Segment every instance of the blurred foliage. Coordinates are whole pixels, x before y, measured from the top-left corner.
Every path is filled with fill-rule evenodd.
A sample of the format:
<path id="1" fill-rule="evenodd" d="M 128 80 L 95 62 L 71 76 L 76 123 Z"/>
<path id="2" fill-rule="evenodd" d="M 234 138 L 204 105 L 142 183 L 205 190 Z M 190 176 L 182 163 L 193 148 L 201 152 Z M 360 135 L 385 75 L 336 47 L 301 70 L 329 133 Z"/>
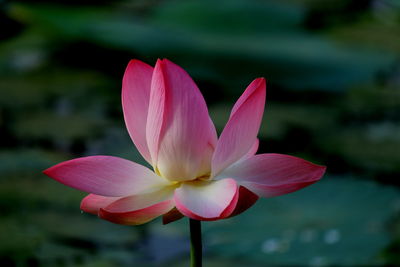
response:
<path id="1" fill-rule="evenodd" d="M 41 170 L 61 161 L 84 155 L 105 154 L 123 157 L 145 164 L 125 132 L 120 102 L 121 78 L 129 58 L 137 58 L 152 64 L 159 57 L 167 57 L 185 68 L 196 81 L 210 106 L 210 113 L 219 131 L 223 129 L 233 103 L 251 80 L 261 75 L 268 78 L 267 106 L 260 134 L 260 152 L 272 152 L 293 154 L 328 166 L 329 175 L 321 182 L 293 195 L 259 201 L 257 205 L 241 216 L 219 222 L 204 223 L 206 266 L 299 266 L 400 265 L 400 195 L 399 190 L 400 152 L 400 2 L 396 0 L 296 0 L 146 1 L 133 0 L 105 1 L 0 1 L 0 196 L 0 266 L 187 266 L 188 243 L 185 219 L 163 227 L 159 221 L 138 227 L 125 227 L 111 224 L 79 212 L 79 202 L 84 194 L 65 187 L 43 176 Z"/>

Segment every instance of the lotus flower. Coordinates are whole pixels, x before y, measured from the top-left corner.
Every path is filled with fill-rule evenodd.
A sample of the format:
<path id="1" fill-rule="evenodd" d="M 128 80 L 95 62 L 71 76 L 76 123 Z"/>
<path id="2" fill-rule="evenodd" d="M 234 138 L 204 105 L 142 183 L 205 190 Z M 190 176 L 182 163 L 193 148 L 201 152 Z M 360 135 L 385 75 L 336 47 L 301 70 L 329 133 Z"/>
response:
<path id="1" fill-rule="evenodd" d="M 68 186 L 90 193 L 81 201 L 81 210 L 97 215 L 101 218 L 119 224 L 134 225 L 143 224 L 163 214 L 164 224 L 185 216 L 197 220 L 209 221 L 227 218 L 242 212 L 254 204 L 259 197 L 273 197 L 293 192 L 318 181 L 324 174 L 326 168 L 293 156 L 278 154 L 255 154 L 258 148 L 257 134 L 261 123 L 265 103 L 266 83 L 264 78 L 255 79 L 247 88 L 233 107 L 228 121 L 219 138 L 212 121 L 209 116 L 205 101 L 197 86 L 184 70 L 169 60 L 158 60 L 154 68 L 138 60 L 131 60 L 123 77 L 122 96 L 122 105 L 126 126 L 133 143 L 147 162 L 152 166 L 153 170 L 125 159 L 109 156 L 92 156 L 79 158 L 60 163 L 44 171 L 46 175 Z"/>

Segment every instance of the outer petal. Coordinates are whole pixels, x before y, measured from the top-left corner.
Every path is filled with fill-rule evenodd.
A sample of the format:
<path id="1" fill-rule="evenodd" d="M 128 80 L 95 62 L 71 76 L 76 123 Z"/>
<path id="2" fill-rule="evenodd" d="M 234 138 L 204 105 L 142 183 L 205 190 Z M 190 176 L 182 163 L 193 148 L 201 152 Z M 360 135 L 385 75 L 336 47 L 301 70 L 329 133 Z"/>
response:
<path id="1" fill-rule="evenodd" d="M 177 209 L 183 214 L 188 217 L 199 220 L 215 220 L 227 217 L 231 214 L 236 206 L 238 198 L 238 189 L 235 181 L 229 178 L 217 181 L 203 181 L 187 182 L 182 184 L 180 188 L 176 189 L 174 198 Z"/>
<path id="2" fill-rule="evenodd" d="M 250 84 L 234 106 L 232 110 L 230 118 L 223 131 L 218 141 L 217 146 L 212 159 L 212 176 L 215 176 L 228 166 L 237 161 L 247 153 L 255 143 L 261 122 L 262 116 L 264 111 L 266 88 L 266 83 L 264 78 L 258 78 Z"/>
<path id="3" fill-rule="evenodd" d="M 145 223 L 169 211 L 174 208 L 173 194 L 174 188 L 172 187 L 168 187 L 161 190 L 147 194 L 135 195 L 119 199 L 111 204 L 104 208 L 100 209 L 99 216 L 104 219 L 118 224 L 131 225 L 137 225 Z"/>
<path id="4" fill-rule="evenodd" d="M 316 182 L 322 177 L 325 171 L 326 167 L 317 165 L 297 157 L 279 154 L 260 154 L 243 161 L 238 162 L 223 171 L 216 179 L 223 179 L 229 177 L 234 179 L 241 185 L 247 188 L 261 197 L 271 197 L 289 193 L 300 189 L 306 186 Z"/>
<path id="5" fill-rule="evenodd" d="M 256 203 L 259 198 L 258 196 L 246 188 L 240 185 L 239 190 L 239 196 L 237 204 L 234 210 L 230 215 L 229 217 L 232 217 L 238 215 L 251 207 Z"/>
<path id="6" fill-rule="evenodd" d="M 44 171 L 45 174 L 61 183 L 79 190 L 98 195 L 115 197 L 124 196 L 156 190 L 170 184 L 166 179 L 158 176 L 144 166 L 135 163 L 121 158 L 109 156 L 90 156 L 66 161 L 56 165 Z"/>
<path id="7" fill-rule="evenodd" d="M 174 208 L 167 213 L 163 215 L 163 219 L 162 220 L 164 225 L 167 224 L 171 223 L 175 221 L 179 220 L 185 216 L 181 213 L 175 208 Z"/>
<path id="8" fill-rule="evenodd" d="M 144 158 L 151 164 L 151 159 L 146 140 L 146 126 L 149 103 L 151 81 L 153 70 L 154 68 L 138 60 L 131 60 L 127 67 L 123 78 L 122 89 L 122 104 L 124 115 L 125 123 L 130 136 L 135 145 Z"/>
<path id="9" fill-rule="evenodd" d="M 100 209 L 105 207 L 109 205 L 113 202 L 121 198 L 119 197 L 106 197 L 93 194 L 89 194 L 84 198 L 82 199 L 80 207 L 82 211 L 96 215 L 97 215 Z"/>
<path id="10" fill-rule="evenodd" d="M 215 129 L 209 117 L 207 107 L 202 95 L 193 81 L 185 71 L 173 63 L 167 60 L 159 60 L 155 67 L 152 80 L 149 109 L 147 124 L 147 140 L 153 164 L 156 169 L 162 176 L 172 180 L 190 180 L 209 173 L 211 157 L 216 143 L 216 136 Z"/>

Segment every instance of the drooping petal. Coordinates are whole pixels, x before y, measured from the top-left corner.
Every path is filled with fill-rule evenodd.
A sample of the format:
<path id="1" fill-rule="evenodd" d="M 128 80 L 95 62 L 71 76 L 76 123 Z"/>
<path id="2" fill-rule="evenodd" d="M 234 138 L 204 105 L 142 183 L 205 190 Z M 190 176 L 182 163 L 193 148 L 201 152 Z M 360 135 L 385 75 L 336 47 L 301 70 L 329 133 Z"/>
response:
<path id="1" fill-rule="evenodd" d="M 225 168 L 238 160 L 249 152 L 256 141 L 264 110 L 266 89 L 266 83 L 264 78 L 258 78 L 250 84 L 234 106 L 232 110 L 230 118 L 220 136 L 212 160 L 212 176 L 215 176 Z"/>
<path id="2" fill-rule="evenodd" d="M 162 221 L 164 225 L 171 223 L 175 221 L 179 220 L 185 216 L 181 213 L 175 208 L 174 208 L 167 213 L 163 215 Z"/>
<path id="3" fill-rule="evenodd" d="M 232 213 L 236 205 L 238 198 L 238 189 L 235 181 L 229 178 L 217 181 L 201 181 L 187 182 L 183 184 L 179 188 L 175 190 L 175 203 L 178 210 L 184 215 L 193 219 L 202 220 L 215 220 L 227 217 Z"/>
<path id="4" fill-rule="evenodd" d="M 256 155 L 246 160 L 235 163 L 221 173 L 216 179 L 223 179 L 227 177 L 235 179 L 237 183 L 247 188 L 261 197 L 272 197 L 296 191 L 306 186 L 316 182 L 322 177 L 325 171 L 326 167 L 317 165 L 297 157 L 287 155 L 270 153 L 272 154 L 262 154 Z"/>
<path id="5" fill-rule="evenodd" d="M 119 199 L 106 207 L 100 209 L 99 216 L 104 219 L 118 224 L 129 225 L 137 225 L 145 223 L 154 219 L 168 212 L 175 207 L 173 197 L 174 187 L 167 187 L 157 191 L 145 194 L 135 195 Z"/>
<path id="6" fill-rule="evenodd" d="M 84 198 L 82 199 L 80 207 L 82 211 L 96 215 L 97 215 L 100 209 L 105 207 L 109 205 L 113 202 L 121 198 L 119 197 L 106 197 L 98 195 L 93 194 L 89 194 Z"/>
<path id="7" fill-rule="evenodd" d="M 170 182 L 163 178 L 158 176 L 147 168 L 131 161 L 116 157 L 108 156 L 89 156 L 66 161 L 51 167 L 44 171 L 45 174 L 61 183 L 79 190 L 98 195 L 116 197 L 124 196 L 152 191 L 156 190 L 170 184 Z"/>
<path id="8" fill-rule="evenodd" d="M 182 68 L 167 60 L 158 60 L 153 73 L 151 88 L 148 118 L 147 121 L 147 140 L 153 164 L 156 169 L 162 176 L 172 180 L 179 181 L 190 180 L 209 173 L 211 158 L 217 140 L 215 129 L 210 119 L 205 101 L 196 85 L 190 77 Z"/>
<path id="9" fill-rule="evenodd" d="M 239 194 L 238 201 L 235 208 L 228 218 L 238 215 L 245 211 L 251 207 L 256 203 L 259 198 L 258 196 L 246 188 L 240 185 L 239 190 Z"/>
<path id="10" fill-rule="evenodd" d="M 151 81 L 153 70 L 154 68 L 138 60 L 131 60 L 127 67 L 123 78 L 122 89 L 122 104 L 125 122 L 127 129 L 132 140 L 139 151 L 146 160 L 151 164 L 151 159 L 146 140 L 146 126 L 149 103 Z"/>

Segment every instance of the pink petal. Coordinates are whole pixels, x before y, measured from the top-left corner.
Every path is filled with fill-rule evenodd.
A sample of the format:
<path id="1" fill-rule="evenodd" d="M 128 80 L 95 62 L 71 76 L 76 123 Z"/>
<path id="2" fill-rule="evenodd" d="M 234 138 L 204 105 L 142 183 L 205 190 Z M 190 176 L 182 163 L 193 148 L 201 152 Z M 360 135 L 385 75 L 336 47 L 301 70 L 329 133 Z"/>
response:
<path id="1" fill-rule="evenodd" d="M 258 78 L 250 84 L 234 106 L 232 110 L 230 118 L 219 138 L 212 160 L 212 176 L 215 176 L 222 171 L 222 170 L 238 160 L 249 152 L 256 141 L 264 110 L 266 89 L 266 83 L 264 78 Z"/>
<path id="2" fill-rule="evenodd" d="M 325 171 L 326 167 L 317 165 L 297 157 L 287 155 L 270 153 L 272 154 L 264 154 L 256 155 L 246 160 L 237 163 L 224 170 L 216 179 L 223 179 L 227 177 L 235 179 L 241 185 L 247 188 L 261 197 L 271 197 L 289 193 L 300 189 L 306 186 L 316 182 L 322 177 Z"/>
<path id="3" fill-rule="evenodd" d="M 121 198 L 111 203 L 111 204 L 104 208 L 106 211 L 115 213 L 124 212 L 128 212 L 137 210 L 145 208 L 164 201 L 172 199 L 174 194 L 175 186 L 168 186 L 155 191 L 149 193 L 133 195 Z"/>
<path id="4" fill-rule="evenodd" d="M 245 211 L 251 207 L 256 203 L 259 198 L 258 196 L 246 188 L 240 185 L 239 190 L 239 195 L 237 204 L 235 208 L 231 214 L 230 213 L 229 217 L 232 217 L 240 214 Z"/>
<path id="5" fill-rule="evenodd" d="M 254 156 L 257 152 L 259 147 L 259 140 L 257 137 L 256 140 L 253 144 L 248 152 L 241 158 L 240 159 L 240 160 L 244 160 Z"/>
<path id="6" fill-rule="evenodd" d="M 99 215 L 101 218 L 118 224 L 129 225 L 137 225 L 145 223 L 154 219 L 159 216 L 168 212 L 175 207 L 174 206 L 173 194 L 174 188 L 168 187 L 161 190 L 147 194 L 135 195 L 119 199 L 108 206 L 99 210 Z"/>
<path id="7" fill-rule="evenodd" d="M 125 123 L 131 138 L 138 150 L 147 161 L 151 163 L 151 159 L 146 140 L 146 126 L 149 103 L 151 81 L 153 70 L 154 68 L 138 60 L 131 60 L 127 67 L 123 78 L 122 91 L 122 104 L 124 115 Z"/>
<path id="8" fill-rule="evenodd" d="M 161 202 L 145 208 L 139 210 L 128 212 L 115 213 L 109 212 L 104 209 L 100 209 L 99 216 L 101 218 L 117 224 L 128 225 L 138 225 L 146 223 L 158 217 L 172 209 L 174 206 L 173 200 L 167 200 L 162 202 Z"/>
<path id="9" fill-rule="evenodd" d="M 199 220 L 215 220 L 224 218 L 230 215 L 236 206 L 238 198 L 238 189 L 235 181 L 229 178 L 217 181 L 203 181 L 187 182 L 181 185 L 181 187 L 175 190 L 175 203 L 178 210 L 183 214 L 188 217 Z"/>
<path id="10" fill-rule="evenodd" d="M 61 183 L 79 190 L 98 195 L 115 197 L 131 195 L 148 191 L 153 191 L 170 184 L 166 179 L 158 176 L 144 166 L 135 163 L 121 158 L 109 156 L 90 156 L 66 161 L 56 165 L 44 171 L 45 174 Z"/>
<path id="11" fill-rule="evenodd" d="M 89 194 L 84 198 L 82 199 L 80 207 L 82 211 L 96 215 L 97 215 L 100 209 L 105 207 L 109 205 L 113 202 L 121 198 L 119 197 L 106 197 L 93 194 Z"/>
<path id="12" fill-rule="evenodd" d="M 158 60 L 154 70 L 152 81 L 150 99 L 149 110 L 147 122 L 147 140 L 154 168 L 163 176 L 171 180 L 180 181 L 196 179 L 195 178 L 209 173 L 211 158 L 217 140 L 215 129 L 208 114 L 207 106 L 199 90 L 196 85 L 190 77 L 182 68 L 167 60 Z"/>

